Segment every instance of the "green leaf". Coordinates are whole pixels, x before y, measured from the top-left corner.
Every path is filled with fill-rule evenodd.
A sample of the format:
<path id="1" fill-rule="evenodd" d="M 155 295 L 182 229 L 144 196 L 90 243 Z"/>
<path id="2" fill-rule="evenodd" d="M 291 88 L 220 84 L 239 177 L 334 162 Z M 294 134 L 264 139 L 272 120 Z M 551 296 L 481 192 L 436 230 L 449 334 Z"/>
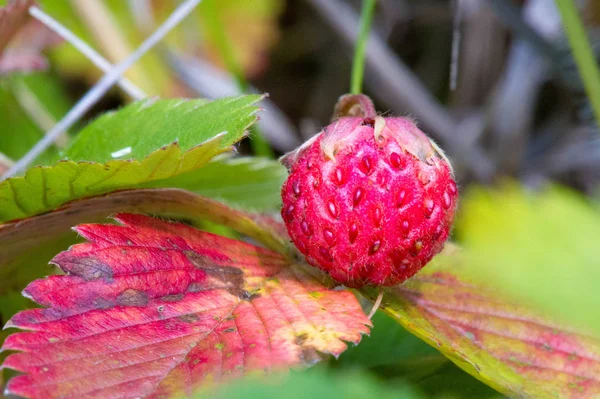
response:
<path id="1" fill-rule="evenodd" d="M 300 373 L 293 373 L 288 376 L 282 376 L 278 379 L 272 378 L 268 380 L 254 378 L 250 378 L 233 382 L 217 390 L 193 395 L 194 399 L 212 398 L 217 399 L 250 399 L 254 398 L 267 399 L 279 399 L 283 397 L 287 399 L 345 398 L 350 399 L 376 398 L 381 399 L 419 399 L 424 397 L 408 384 L 402 383 L 398 384 L 394 388 L 383 386 L 371 376 L 363 372 L 354 372 L 335 374 L 323 373 L 316 370 L 310 370 Z"/>
<path id="2" fill-rule="evenodd" d="M 540 315 L 522 304 L 509 301 L 497 291 L 471 277 L 469 267 L 455 246 L 447 244 L 447 250 L 436 258 L 419 273 L 403 284 L 385 289 L 382 308 L 407 329 L 436 348 L 461 368 L 478 379 L 510 397 L 531 398 L 591 398 L 600 396 L 600 382 L 597 378 L 600 368 L 600 340 Z M 363 292 L 373 300 L 377 295 L 377 289 L 364 288 Z"/>
<path id="3" fill-rule="evenodd" d="M 359 346 L 348 348 L 333 365 L 339 367 L 359 367 L 370 368 L 382 366 L 396 365 L 405 362 L 417 361 L 423 358 L 441 358 L 442 363 L 447 360 L 436 350 L 411 334 L 388 315 L 383 312 L 377 312 L 372 320 L 374 325 L 369 336 L 364 338 Z"/>
<path id="4" fill-rule="evenodd" d="M 54 209 L 67 202 L 76 199 L 132 187 L 155 180 L 161 180 L 200 168 L 215 156 L 228 150 L 230 145 L 243 138 L 246 130 L 256 119 L 257 108 L 254 104 L 261 96 L 242 96 L 222 99 L 214 102 L 171 100 L 144 101 L 130 105 L 117 112 L 101 117 L 83 130 L 66 154 L 72 160 L 62 161 L 50 167 L 35 167 L 28 170 L 24 176 L 8 179 L 0 183 L 0 222 L 27 217 Z M 144 158 L 138 159 L 109 160 L 119 152 L 124 154 L 129 147 L 132 151 L 123 156 Z"/>
<path id="5" fill-rule="evenodd" d="M 248 95 L 221 99 L 216 101 L 175 99 L 150 99 L 137 102 L 127 106 L 116 112 L 110 112 L 100 117 L 81 131 L 64 155 L 70 160 L 79 161 L 106 162 L 115 158 L 128 159 L 141 159 L 148 156 L 158 148 L 177 142 L 182 151 L 187 151 L 205 141 L 212 139 L 215 135 L 223 133 L 220 144 L 221 147 L 229 146 L 240 140 L 242 134 L 256 119 L 255 114 L 257 110 L 254 104 L 263 97 L 256 95 Z M 130 151 L 122 151 L 123 156 L 118 156 L 118 152 L 125 149 Z"/>
<path id="6" fill-rule="evenodd" d="M 494 286 L 510 294 L 515 298 L 532 304 L 566 321 L 573 322 L 584 328 L 592 328 L 600 334 L 600 319 L 597 315 L 597 310 L 600 306 L 600 294 L 598 290 L 600 249 L 600 213 L 578 194 L 560 187 L 549 187 L 536 194 L 527 192 L 516 185 L 507 185 L 497 190 L 474 189 L 467 194 L 463 203 L 462 217 L 458 225 L 458 232 L 464 243 L 470 272 L 481 280 L 490 281 Z"/>
<path id="7" fill-rule="evenodd" d="M 143 185 L 145 187 L 170 187 L 186 189 L 208 197 L 218 199 L 235 206 L 261 211 L 271 211 L 279 208 L 281 203 L 280 191 L 283 183 L 287 176 L 287 171 L 279 162 L 262 158 L 246 157 L 227 157 L 210 162 L 199 169 L 164 180 L 156 181 Z"/>
<path id="8" fill-rule="evenodd" d="M 368 368 L 380 377 L 385 378 L 387 385 L 400 378 L 418 388 L 432 397 L 453 398 L 502 398 L 500 394 L 471 376 L 452 363 L 438 351 L 406 330 L 396 320 L 381 311 L 376 313 L 372 320 L 374 326 L 369 336 L 364 338 L 358 346 L 351 347 L 341 355 L 339 359 L 330 361 L 331 366 L 343 370 Z"/>
<path id="9" fill-rule="evenodd" d="M 414 386 L 419 388 L 430 397 L 448 399 L 461 399 L 466 398 L 489 399 L 501 399 L 506 397 L 483 384 L 450 362 L 446 362 L 435 372 L 421 379 L 417 382 L 414 382 Z"/>

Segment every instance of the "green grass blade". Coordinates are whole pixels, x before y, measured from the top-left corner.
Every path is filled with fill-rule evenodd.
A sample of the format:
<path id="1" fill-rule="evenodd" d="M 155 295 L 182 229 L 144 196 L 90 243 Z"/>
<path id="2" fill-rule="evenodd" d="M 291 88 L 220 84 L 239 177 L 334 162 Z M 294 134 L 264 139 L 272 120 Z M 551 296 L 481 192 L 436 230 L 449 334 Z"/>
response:
<path id="1" fill-rule="evenodd" d="M 572 0 L 555 0 L 561 15 L 563 26 L 568 39 L 580 74 L 582 78 L 587 95 L 591 103 L 597 123 L 600 124 L 600 73 L 591 47 L 586 35 L 585 29 L 579 16 L 577 8 Z"/>

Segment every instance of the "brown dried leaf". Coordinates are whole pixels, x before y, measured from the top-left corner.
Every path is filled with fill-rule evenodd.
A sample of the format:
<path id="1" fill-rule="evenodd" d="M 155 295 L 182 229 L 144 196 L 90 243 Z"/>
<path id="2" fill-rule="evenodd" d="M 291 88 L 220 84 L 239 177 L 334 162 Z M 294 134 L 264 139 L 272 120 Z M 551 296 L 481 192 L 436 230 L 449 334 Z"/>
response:
<path id="1" fill-rule="evenodd" d="M 26 24 L 29 19 L 28 9 L 34 4 L 34 0 L 15 0 L 8 4 L 7 6 L 0 8 L 0 54 L 1 54 L 18 31 Z"/>

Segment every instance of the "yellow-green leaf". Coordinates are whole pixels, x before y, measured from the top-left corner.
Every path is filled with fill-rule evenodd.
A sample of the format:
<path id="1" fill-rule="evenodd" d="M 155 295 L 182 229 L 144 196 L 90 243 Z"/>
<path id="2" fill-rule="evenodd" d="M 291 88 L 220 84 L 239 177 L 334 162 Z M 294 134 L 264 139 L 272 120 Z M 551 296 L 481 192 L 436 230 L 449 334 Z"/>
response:
<path id="1" fill-rule="evenodd" d="M 600 319 L 597 315 L 597 310 L 600 306 L 600 292 L 597 285 L 600 280 L 600 212 L 584 197 L 565 188 L 550 186 L 538 192 L 529 192 L 515 184 L 506 184 L 500 188 L 492 190 L 480 188 L 470 190 L 465 197 L 457 229 L 468 258 L 467 266 L 471 275 L 482 281 L 488 281 L 518 300 L 527 302 L 564 320 L 600 334 Z"/>
<path id="2" fill-rule="evenodd" d="M 595 398 L 600 396 L 600 341 L 534 312 L 530 308 L 507 300 L 496 291 L 470 277 L 463 258 L 456 247 L 451 246 L 419 273 L 404 284 L 385 289 L 382 308 L 406 328 L 439 350 L 465 371 L 508 396 L 526 398 Z M 374 298 L 377 294 L 377 290 L 365 289 L 367 296 Z"/>

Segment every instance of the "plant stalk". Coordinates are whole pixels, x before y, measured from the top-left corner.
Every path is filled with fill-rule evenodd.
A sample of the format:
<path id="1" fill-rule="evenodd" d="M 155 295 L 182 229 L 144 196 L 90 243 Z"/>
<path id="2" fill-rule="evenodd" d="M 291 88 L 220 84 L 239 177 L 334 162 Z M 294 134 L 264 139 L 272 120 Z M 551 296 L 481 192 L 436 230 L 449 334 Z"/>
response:
<path id="1" fill-rule="evenodd" d="M 359 35 L 357 39 L 355 52 L 353 62 L 351 80 L 351 94 L 361 94 L 365 67 L 366 46 L 368 41 L 369 34 L 374 12 L 376 0 L 363 0 L 361 14 Z"/>
<path id="2" fill-rule="evenodd" d="M 561 16 L 565 33 L 569 41 L 573 55 L 583 82 L 586 93 L 592 106 L 597 124 L 600 125 L 600 72 L 590 44 L 588 40 L 584 26 L 579 16 L 578 9 L 572 0 L 555 0 Z"/>

